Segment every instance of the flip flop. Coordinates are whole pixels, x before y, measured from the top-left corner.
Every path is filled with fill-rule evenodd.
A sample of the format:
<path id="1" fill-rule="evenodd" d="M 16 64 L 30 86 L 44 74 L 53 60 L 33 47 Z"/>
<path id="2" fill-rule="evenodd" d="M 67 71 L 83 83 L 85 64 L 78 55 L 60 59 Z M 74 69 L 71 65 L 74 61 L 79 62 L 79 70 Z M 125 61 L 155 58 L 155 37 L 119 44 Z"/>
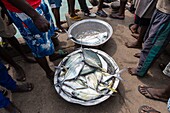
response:
<path id="1" fill-rule="evenodd" d="M 76 16 L 71 17 L 70 15 L 70 19 L 74 20 L 78 20 L 76 21 L 81 20 L 83 19 L 81 17 L 76 15 Z"/>
<path id="2" fill-rule="evenodd" d="M 116 13 L 117 14 L 110 14 L 109 17 L 115 19 L 124 20 L 125 16 L 120 16 Z"/>
<path id="3" fill-rule="evenodd" d="M 84 16 L 87 16 L 91 18 L 95 18 L 96 16 L 96 14 L 94 13 L 84 13 Z"/>
<path id="4" fill-rule="evenodd" d="M 100 10 L 96 12 L 96 16 L 97 15 L 101 17 L 107 17 L 107 14 L 102 10 Z"/>
<path id="5" fill-rule="evenodd" d="M 138 87 L 138 91 L 143 95 L 148 98 L 155 100 L 166 102 L 168 101 L 166 100 L 164 100 L 158 97 L 153 96 L 151 93 L 152 92 L 149 92 L 148 88 L 154 88 L 152 87 L 147 86 L 139 85 Z M 144 92 L 148 94 L 144 94 L 141 90 L 141 88 L 142 88 L 146 91 Z"/>
<path id="6" fill-rule="evenodd" d="M 149 106 L 145 105 L 141 106 L 138 110 L 138 113 L 162 113 Z"/>
<path id="7" fill-rule="evenodd" d="M 14 93 L 19 92 L 28 92 L 32 91 L 34 87 L 32 83 L 23 83 L 19 85 L 18 84 L 16 90 L 15 91 L 11 91 Z"/>

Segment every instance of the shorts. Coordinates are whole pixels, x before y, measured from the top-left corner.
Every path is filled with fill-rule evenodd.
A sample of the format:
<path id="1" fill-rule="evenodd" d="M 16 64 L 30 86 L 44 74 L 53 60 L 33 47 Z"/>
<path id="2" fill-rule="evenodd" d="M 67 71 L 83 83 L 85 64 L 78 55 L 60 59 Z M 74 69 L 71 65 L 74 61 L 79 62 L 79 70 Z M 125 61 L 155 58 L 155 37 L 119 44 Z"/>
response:
<path id="1" fill-rule="evenodd" d="M 21 34 L 32 51 L 33 55 L 38 58 L 42 58 L 43 57 L 48 56 L 54 53 L 55 50 L 51 38 L 54 34 L 55 27 L 48 9 L 47 3 L 46 5 L 43 0 L 42 0 L 41 4 L 35 9 L 39 14 L 44 16 L 48 21 L 50 24 L 50 28 L 47 32 L 43 32 L 39 31 L 33 22 L 31 18 L 24 13 L 18 13 L 9 11 L 9 14 L 17 28 L 18 28 Z"/>
<path id="2" fill-rule="evenodd" d="M 62 0 L 48 0 L 51 8 L 60 8 L 62 5 Z"/>
<path id="3" fill-rule="evenodd" d="M 11 24 L 12 25 L 7 25 L 7 24 L 9 21 L 7 16 L 5 14 L 5 19 L 4 19 L 0 16 L 0 37 L 3 37 L 8 38 L 12 37 L 16 34 L 16 30 L 14 26 Z M 0 9 L 0 14 L 1 16 L 1 7 Z"/>

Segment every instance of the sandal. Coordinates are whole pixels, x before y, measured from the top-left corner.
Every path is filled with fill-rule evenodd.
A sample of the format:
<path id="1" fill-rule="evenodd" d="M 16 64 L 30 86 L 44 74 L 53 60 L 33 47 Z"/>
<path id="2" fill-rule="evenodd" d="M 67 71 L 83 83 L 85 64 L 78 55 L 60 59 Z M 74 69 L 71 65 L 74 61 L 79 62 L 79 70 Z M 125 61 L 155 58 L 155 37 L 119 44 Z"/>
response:
<path id="1" fill-rule="evenodd" d="M 76 15 L 72 17 L 70 15 L 70 19 L 78 21 L 78 20 L 82 20 L 83 19 L 79 16 Z"/>
<path id="2" fill-rule="evenodd" d="M 168 100 L 168 99 L 166 96 L 165 98 L 157 96 L 158 95 L 152 94 L 152 92 L 148 90 L 150 89 L 156 89 L 148 86 L 139 85 L 138 87 L 138 91 L 144 96 L 148 98 L 160 101 L 167 102 Z M 166 98 L 167 98 L 167 99 L 166 100 Z"/>
<path id="3" fill-rule="evenodd" d="M 146 105 L 141 106 L 138 110 L 138 113 L 162 113 L 158 111 L 153 108 Z"/>
<path id="4" fill-rule="evenodd" d="M 107 14 L 102 10 L 100 10 L 96 12 L 96 16 L 97 15 L 101 17 L 107 17 Z"/>
<path id="5" fill-rule="evenodd" d="M 120 15 L 117 13 L 115 14 L 110 14 L 110 18 L 122 20 L 124 20 L 125 16 L 124 15 Z"/>
<path id="6" fill-rule="evenodd" d="M 91 18 L 95 18 L 96 16 L 96 14 L 94 13 L 84 13 L 84 16 L 87 16 Z"/>
<path id="7" fill-rule="evenodd" d="M 14 92 L 12 93 L 21 92 L 28 92 L 32 91 L 34 87 L 32 83 L 24 83 L 20 85 L 16 85 L 16 90 L 11 92 Z"/>

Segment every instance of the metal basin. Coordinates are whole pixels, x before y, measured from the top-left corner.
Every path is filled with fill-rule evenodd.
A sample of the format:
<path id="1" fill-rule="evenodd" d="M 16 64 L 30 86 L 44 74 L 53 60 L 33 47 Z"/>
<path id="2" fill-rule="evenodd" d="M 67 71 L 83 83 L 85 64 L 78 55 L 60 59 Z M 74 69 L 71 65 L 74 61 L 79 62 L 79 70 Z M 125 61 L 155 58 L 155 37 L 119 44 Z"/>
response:
<path id="1" fill-rule="evenodd" d="M 104 101 L 110 97 L 113 93 L 112 91 L 108 90 L 106 94 L 107 95 L 103 95 L 97 98 L 90 100 L 87 101 L 76 98 L 75 98 L 72 96 L 68 95 L 67 91 L 61 90 L 61 86 L 55 84 L 58 84 L 60 80 L 58 80 L 62 77 L 66 78 L 65 77 L 65 75 L 61 75 L 61 71 L 60 69 L 56 69 L 55 75 L 54 78 L 54 82 L 55 88 L 58 94 L 64 99 L 69 102 L 78 104 L 86 106 L 90 106 L 98 104 Z M 107 66 L 102 66 L 102 68 L 104 68 L 111 74 L 113 74 L 119 72 L 119 68 L 115 61 L 110 56 L 104 52 L 100 50 L 94 49 L 84 48 L 84 50 L 90 50 L 96 53 L 103 58 L 106 62 Z M 64 62 L 67 62 L 68 58 L 73 55 L 78 54 L 82 51 L 80 49 L 78 50 L 73 52 L 68 55 L 59 63 L 58 67 L 63 66 Z M 110 86 L 114 89 L 116 89 L 117 88 L 119 83 L 119 79 L 115 78 L 113 79 L 112 79 L 106 82 L 111 82 L 112 86 Z M 79 76 L 83 77 L 86 75 L 79 75 Z"/>
<path id="2" fill-rule="evenodd" d="M 74 39 L 72 39 L 72 41 L 78 44 L 88 46 L 98 46 L 105 43 L 105 42 L 109 40 L 112 35 L 113 31 L 112 27 L 106 22 L 101 20 L 95 19 L 84 19 L 86 20 L 79 21 L 71 25 L 68 31 L 68 33 L 72 35 Z M 107 36 L 103 38 L 102 36 L 101 38 L 101 34 L 103 33 L 107 33 Z M 94 36 L 94 35 L 100 35 L 95 37 Z M 97 38 L 99 40 L 97 40 L 93 38 Z M 88 37 L 88 38 L 86 41 L 85 38 L 86 38 Z"/>

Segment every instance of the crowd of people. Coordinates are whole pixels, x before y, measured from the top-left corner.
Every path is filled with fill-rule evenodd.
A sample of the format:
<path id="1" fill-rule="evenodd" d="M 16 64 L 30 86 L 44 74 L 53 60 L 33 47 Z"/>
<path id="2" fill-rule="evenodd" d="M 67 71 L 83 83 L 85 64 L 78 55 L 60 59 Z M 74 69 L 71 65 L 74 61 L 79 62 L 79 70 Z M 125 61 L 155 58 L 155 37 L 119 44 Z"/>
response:
<path id="1" fill-rule="evenodd" d="M 44 0 L 0 0 L 0 37 L 7 40 L 12 47 L 18 51 L 26 62 L 33 63 L 38 63 L 46 73 L 46 77 L 53 82 L 54 71 L 50 68 L 46 58 L 48 55 L 50 60 L 55 60 L 68 54 L 64 51 L 57 53 L 55 51 L 55 47 L 59 46 L 59 42 L 57 38 L 58 34 L 55 32 L 64 33 L 66 29 L 62 27 L 62 23 L 65 23 L 60 20 L 60 7 L 62 7 L 62 0 L 48 0 L 51 9 L 55 17 L 56 25 L 54 25 L 49 9 L 47 5 Z M 134 56 L 139 58 L 139 62 L 136 68 L 128 68 L 129 74 L 134 76 L 141 77 L 145 76 L 152 65 L 165 49 L 170 41 L 170 0 L 146 0 L 148 1 L 140 0 L 131 0 L 132 6 L 135 11 L 134 16 L 134 23 L 130 24 L 129 28 L 132 33 L 131 35 L 137 40 L 133 42 L 128 42 L 124 45 L 129 48 L 133 48 L 142 49 L 140 53 L 136 53 Z M 0 62 L 0 85 L 4 87 L 13 92 L 27 92 L 33 90 L 33 84 L 28 82 L 22 84 L 18 84 L 12 79 L 3 63 Z M 168 109 L 170 112 L 170 83 L 164 88 L 159 89 L 148 86 L 138 86 L 138 91 L 147 98 L 159 100 L 164 102 L 168 102 Z M 111 6 L 104 3 L 110 3 L 114 0 L 89 0 L 91 4 L 98 7 L 96 13 L 92 13 L 86 4 L 86 0 L 78 0 L 81 10 L 85 14 L 83 15 L 91 18 L 95 18 L 97 16 L 103 17 L 107 17 L 108 15 L 103 9 Z M 5 48 L 0 47 L 0 58 L 8 63 L 13 66 L 16 71 L 16 80 L 21 82 L 26 81 L 25 73 L 20 65 L 16 63 Z M 11 113 L 22 113 L 8 98 L 4 96 L 3 92 L 0 89 L 0 108 L 4 108 Z M 14 35 L 16 34 L 16 30 L 13 24 L 17 27 L 23 38 L 31 50 L 34 58 L 27 56 L 22 50 L 18 41 Z M 120 6 L 117 13 L 113 12 L 108 16 L 113 19 L 118 19 L 122 20 L 125 19 L 125 8 L 128 0 L 120 0 Z M 75 0 L 67 0 L 68 4 L 68 12 L 70 19 L 77 20 L 82 20 L 82 17 L 80 17 L 74 7 L 75 5 Z M 160 112 L 151 107 L 144 105 L 138 109 L 139 113 L 160 113 Z M 170 76 L 170 62 L 163 71 L 165 75 Z"/>

